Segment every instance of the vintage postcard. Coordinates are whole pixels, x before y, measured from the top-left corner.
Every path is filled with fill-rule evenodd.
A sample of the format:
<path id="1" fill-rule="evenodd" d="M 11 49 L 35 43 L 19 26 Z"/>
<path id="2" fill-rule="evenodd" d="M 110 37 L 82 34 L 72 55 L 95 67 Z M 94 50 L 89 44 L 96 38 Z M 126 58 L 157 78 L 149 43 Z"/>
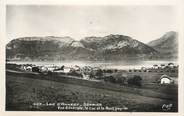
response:
<path id="1" fill-rule="evenodd" d="M 67 112 L 106 112 L 107 114 L 111 112 L 127 113 L 131 112 L 136 113 L 140 112 L 155 113 L 167 113 L 178 114 L 180 111 L 180 91 L 180 78 L 181 56 L 179 44 L 182 42 L 181 38 L 180 13 L 180 8 L 177 3 L 167 4 L 122 4 L 93 4 L 38 4 L 32 3 L 16 4 L 11 2 L 4 4 L 5 14 L 5 30 L 4 47 L 5 55 L 4 59 L 5 87 L 5 107 L 4 105 L 5 112 L 14 111 L 38 111 L 42 112 L 46 111 Z"/>

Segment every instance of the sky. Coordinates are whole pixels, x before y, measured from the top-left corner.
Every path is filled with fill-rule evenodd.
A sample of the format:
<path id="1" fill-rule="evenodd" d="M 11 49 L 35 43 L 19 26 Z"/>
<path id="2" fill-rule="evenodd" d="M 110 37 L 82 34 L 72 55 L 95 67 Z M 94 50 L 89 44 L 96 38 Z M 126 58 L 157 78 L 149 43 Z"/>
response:
<path id="1" fill-rule="evenodd" d="M 89 6 L 55 5 L 41 5 L 8 5 L 6 13 L 6 28 L 7 36 L 8 40 L 10 40 L 21 37 L 38 36 L 69 36 L 77 40 L 83 39 L 84 37 L 93 36 L 105 36 L 111 34 L 115 34 L 126 35 L 131 37 L 144 43 L 157 39 L 169 31 L 177 31 L 178 29 L 176 21 L 176 8 L 172 6 L 137 6 Z"/>

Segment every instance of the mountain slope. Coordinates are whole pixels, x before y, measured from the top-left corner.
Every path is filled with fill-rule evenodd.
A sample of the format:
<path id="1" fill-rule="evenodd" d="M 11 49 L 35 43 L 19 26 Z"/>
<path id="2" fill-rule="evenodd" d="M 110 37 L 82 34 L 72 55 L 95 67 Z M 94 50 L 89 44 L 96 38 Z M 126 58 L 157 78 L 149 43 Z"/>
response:
<path id="1" fill-rule="evenodd" d="M 13 40 L 9 43 L 7 44 L 6 49 L 6 53 L 7 59 L 20 60 L 114 60 L 135 59 L 148 59 L 156 57 L 158 57 L 158 52 L 154 49 L 146 45 L 145 44 L 131 38 L 132 37 L 121 35 L 107 35 L 109 36 L 101 37 L 87 37 L 79 41 L 75 41 L 73 38 L 67 37 L 56 37 L 52 36 L 42 37 L 30 37 L 20 38 Z"/>
<path id="2" fill-rule="evenodd" d="M 132 37 L 121 35 L 111 35 L 113 34 L 103 37 L 87 37 L 81 40 L 81 42 L 86 48 L 96 50 L 96 56 L 100 57 L 100 59 L 111 60 L 115 60 L 133 58 L 149 58 L 157 56 L 157 54 L 158 52 L 152 48 L 146 45 L 145 44 L 131 38 Z"/>
<path id="3" fill-rule="evenodd" d="M 30 37 L 18 38 L 13 40 L 7 44 L 6 49 L 6 56 L 8 59 L 19 60 L 64 60 L 81 59 L 79 58 L 87 59 L 89 58 L 93 51 L 91 51 L 85 48 L 84 47 L 81 43 L 76 41 L 72 38 L 68 37 L 60 37 L 48 36 L 46 37 Z"/>
<path id="4" fill-rule="evenodd" d="M 176 59 L 178 56 L 178 36 L 177 32 L 171 31 L 169 32 L 168 32 L 165 34 L 160 38 L 156 40 L 154 40 L 148 43 L 149 46 L 154 48 L 156 50 L 160 52 L 160 56 L 163 58 L 172 59 Z"/>

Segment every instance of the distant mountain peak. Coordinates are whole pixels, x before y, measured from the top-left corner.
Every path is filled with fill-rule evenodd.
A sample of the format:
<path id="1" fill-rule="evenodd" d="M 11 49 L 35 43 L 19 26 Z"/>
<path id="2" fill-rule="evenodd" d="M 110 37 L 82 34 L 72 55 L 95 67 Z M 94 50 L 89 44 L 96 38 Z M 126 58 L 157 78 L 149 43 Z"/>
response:
<path id="1" fill-rule="evenodd" d="M 175 37 L 179 34 L 178 33 L 174 31 L 170 31 L 168 32 L 162 36 L 167 39 L 167 38 L 176 39 L 178 37 Z"/>
<path id="2" fill-rule="evenodd" d="M 163 36 L 158 39 L 152 41 L 147 44 L 150 46 L 156 46 L 160 44 L 162 44 L 169 39 L 174 39 L 174 41 L 178 41 L 177 40 L 178 33 L 174 31 L 168 31 L 170 32 L 166 32 Z"/>
<path id="3" fill-rule="evenodd" d="M 152 41 L 148 43 L 149 46 L 154 48 L 155 50 L 159 51 L 161 56 L 164 58 L 168 58 L 173 59 L 171 58 L 177 59 L 178 55 L 178 33 L 174 31 L 168 31 L 170 32 L 166 32 L 163 36 L 158 39 Z"/>

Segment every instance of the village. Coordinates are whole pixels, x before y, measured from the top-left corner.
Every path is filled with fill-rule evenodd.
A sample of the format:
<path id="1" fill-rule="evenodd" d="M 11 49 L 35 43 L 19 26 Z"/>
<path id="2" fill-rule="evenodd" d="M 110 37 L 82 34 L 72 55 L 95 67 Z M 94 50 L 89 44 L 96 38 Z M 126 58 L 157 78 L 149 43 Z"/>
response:
<path id="1" fill-rule="evenodd" d="M 158 65 L 156 64 L 151 67 L 142 67 L 139 69 L 120 70 L 116 69 L 110 69 L 97 67 L 85 66 L 81 67 L 77 65 L 71 66 L 67 66 L 61 65 L 63 66 L 49 65 L 42 65 L 26 64 L 14 65 L 19 71 L 31 73 L 35 73 L 43 75 L 50 75 L 55 74 L 60 75 L 71 78 L 75 78 L 80 79 L 92 81 L 102 81 L 119 84 L 122 85 L 133 85 L 140 86 L 144 83 L 154 83 L 167 85 L 170 84 L 177 84 L 178 70 L 178 66 L 173 63 L 170 63 L 166 64 L 162 64 Z M 7 64 L 7 66 L 11 67 L 10 65 L 14 66 L 12 65 L 14 64 Z"/>

